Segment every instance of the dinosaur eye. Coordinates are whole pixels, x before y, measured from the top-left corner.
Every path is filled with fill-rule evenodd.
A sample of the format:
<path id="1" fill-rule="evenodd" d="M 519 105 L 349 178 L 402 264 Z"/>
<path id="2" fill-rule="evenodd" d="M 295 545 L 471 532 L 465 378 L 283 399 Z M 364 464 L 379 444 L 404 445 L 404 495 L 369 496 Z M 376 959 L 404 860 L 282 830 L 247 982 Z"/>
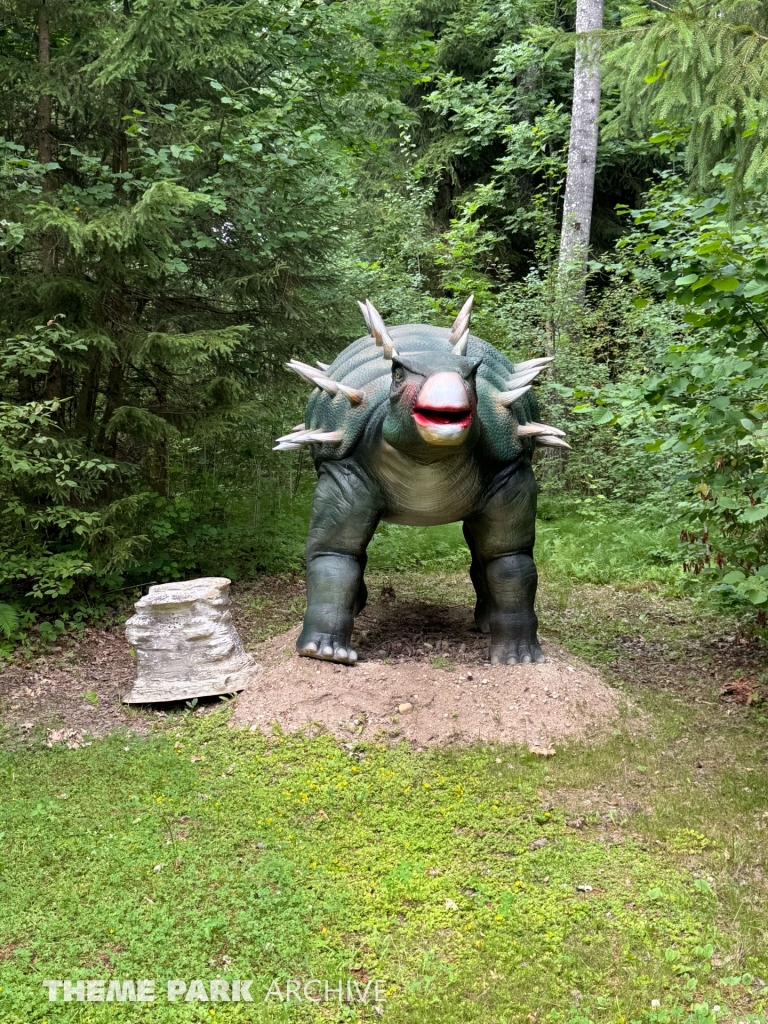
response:
<path id="1" fill-rule="evenodd" d="M 396 368 L 393 373 L 393 378 L 396 383 L 401 383 L 404 379 L 404 373 L 400 368 Z"/>

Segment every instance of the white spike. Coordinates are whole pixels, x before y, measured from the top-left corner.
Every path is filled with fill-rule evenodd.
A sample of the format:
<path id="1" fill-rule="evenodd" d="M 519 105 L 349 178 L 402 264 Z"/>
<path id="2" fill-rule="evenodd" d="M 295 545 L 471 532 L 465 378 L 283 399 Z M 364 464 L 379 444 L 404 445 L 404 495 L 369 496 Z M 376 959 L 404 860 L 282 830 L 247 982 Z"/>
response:
<path id="1" fill-rule="evenodd" d="M 507 381 L 506 386 L 510 390 L 528 383 L 534 380 L 544 367 L 540 366 L 525 369 L 517 372 Z"/>
<path id="2" fill-rule="evenodd" d="M 288 439 L 292 441 L 297 437 L 303 443 L 340 443 L 343 439 L 343 433 L 340 431 L 325 431 L 309 429 L 297 435 L 290 435 Z"/>
<path id="3" fill-rule="evenodd" d="M 299 450 L 304 446 L 300 443 L 293 443 L 283 442 L 274 446 L 272 450 L 277 451 Z"/>
<path id="4" fill-rule="evenodd" d="M 531 436 L 535 437 L 545 435 L 549 436 L 564 437 L 565 432 L 555 427 L 545 424 L 534 422 L 527 423 L 518 425 L 518 436 Z"/>
<path id="5" fill-rule="evenodd" d="M 332 382 L 337 386 L 338 391 L 342 394 L 354 405 L 360 404 L 365 399 L 365 392 L 336 382 Z"/>
<path id="6" fill-rule="evenodd" d="M 291 369 L 304 379 L 318 387 L 318 379 L 322 379 L 323 375 L 319 370 L 306 364 L 301 361 L 292 358 L 288 363 L 285 364 L 287 368 Z"/>
<path id="7" fill-rule="evenodd" d="M 330 368 L 330 364 L 325 363 L 317 360 L 316 365 L 319 369 L 325 372 Z"/>
<path id="8" fill-rule="evenodd" d="M 298 360 L 294 359 L 285 364 L 287 368 L 291 369 L 309 382 L 331 394 L 341 393 L 353 404 L 359 404 L 366 397 L 364 392 L 344 385 L 327 377 L 320 371 Z"/>
<path id="9" fill-rule="evenodd" d="M 366 300 L 370 329 L 377 345 L 383 348 L 383 354 L 385 359 L 391 360 L 397 353 L 392 339 L 387 329 L 381 316 L 370 301 Z"/>
<path id="10" fill-rule="evenodd" d="M 305 424 L 306 423 L 301 423 L 291 428 L 291 432 L 293 433 L 298 431 L 302 431 L 306 429 Z"/>
<path id="11" fill-rule="evenodd" d="M 367 328 L 371 333 L 371 325 L 367 307 L 365 303 L 358 301 L 358 305 L 363 317 Z"/>
<path id="12" fill-rule="evenodd" d="M 502 404 L 506 406 L 509 406 L 520 399 L 523 395 L 531 389 L 531 385 L 530 384 L 508 391 L 499 393 L 498 397 Z"/>
<path id="13" fill-rule="evenodd" d="M 386 328 L 380 315 L 373 305 L 370 300 L 366 299 L 367 319 L 371 333 L 377 345 L 381 347 L 383 342 L 383 336 L 386 332 Z"/>
<path id="14" fill-rule="evenodd" d="M 467 329 L 456 344 L 452 347 L 452 354 L 459 356 L 466 356 L 469 336 L 469 329 Z"/>
<path id="15" fill-rule="evenodd" d="M 533 368 L 534 367 L 542 367 L 553 361 L 555 357 L 539 357 L 515 364 L 515 371 L 518 372 Z"/>
<path id="16" fill-rule="evenodd" d="M 541 446 L 563 448 L 571 451 L 571 446 L 565 441 L 562 438 L 550 435 L 540 435 L 536 437 L 535 444 Z"/>
<path id="17" fill-rule="evenodd" d="M 340 431 L 332 431 L 328 432 L 309 429 L 299 432 L 294 432 L 276 439 L 276 447 L 272 450 L 290 450 L 299 448 L 303 445 L 312 444 L 341 443 L 344 434 Z"/>
<path id="18" fill-rule="evenodd" d="M 469 329 L 470 318 L 474 300 L 474 295 L 470 295 L 460 310 L 452 327 L 448 341 L 451 346 L 455 345 Z"/>

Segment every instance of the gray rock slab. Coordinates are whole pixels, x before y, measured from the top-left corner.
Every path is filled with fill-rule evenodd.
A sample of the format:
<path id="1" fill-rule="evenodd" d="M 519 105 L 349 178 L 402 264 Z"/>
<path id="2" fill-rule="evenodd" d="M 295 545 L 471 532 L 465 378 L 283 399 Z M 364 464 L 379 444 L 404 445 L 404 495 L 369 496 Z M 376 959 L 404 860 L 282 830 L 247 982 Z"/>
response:
<path id="1" fill-rule="evenodd" d="M 126 621 L 126 638 L 135 654 L 137 674 L 133 687 L 122 699 L 124 703 L 145 703 L 185 700 L 196 697 L 228 694 L 243 690 L 261 669 L 244 649 L 231 617 L 230 579 L 222 577 L 211 577 L 151 586 L 146 596 L 135 603 L 136 614 Z"/>

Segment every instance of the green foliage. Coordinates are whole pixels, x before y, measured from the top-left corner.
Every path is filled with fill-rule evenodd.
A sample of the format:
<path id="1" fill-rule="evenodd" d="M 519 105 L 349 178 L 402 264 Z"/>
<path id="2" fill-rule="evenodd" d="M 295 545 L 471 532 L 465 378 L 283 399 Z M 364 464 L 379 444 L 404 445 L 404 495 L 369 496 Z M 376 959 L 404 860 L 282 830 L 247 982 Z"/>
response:
<path id="1" fill-rule="evenodd" d="M 88 558 L 88 543 L 101 518 L 89 506 L 91 500 L 117 468 L 115 464 L 88 450 L 81 440 L 67 437 L 58 423 L 63 404 L 54 398 L 24 402 L 0 401 L 0 555 L 0 593 L 21 590 L 38 599 L 55 598 L 70 592 L 77 577 L 93 571 Z M 25 382 L 38 373 L 41 360 L 49 364 L 58 352 L 63 361 L 81 346 L 55 319 L 46 327 L 7 340 L 5 347 L 0 347 L 0 384 Z"/>
<path id="2" fill-rule="evenodd" d="M 6 639 L 10 639 L 13 635 L 17 628 L 19 623 L 19 617 L 17 612 L 14 607 L 6 603 L 0 603 L 0 629 L 4 634 Z"/>
<path id="3" fill-rule="evenodd" d="M 563 308 L 556 275 L 559 208 L 569 128 L 572 50 L 551 42 L 571 33 L 573 9 L 544 0 L 489 5 L 485 0 L 401 0 L 393 7 L 209 3 L 179 10 L 170 2 L 46 4 L 50 61 L 40 63 L 40 10 L 15 0 L 5 5 L 7 74 L 1 98 L 0 267 L 5 300 L 0 325 L 0 598 L 27 612 L 64 621 L 135 585 L 209 572 L 233 575 L 301 569 L 312 473 L 306 456 L 271 455 L 272 440 L 302 419 L 303 387 L 287 380 L 281 366 L 288 354 L 328 360 L 361 331 L 352 300 L 368 293 L 392 322 L 449 322 L 470 290 L 476 294 L 475 330 L 515 359 L 554 352 L 557 368 L 539 388 L 545 419 L 567 429 L 574 450 L 567 462 L 548 453 L 536 467 L 547 496 L 593 512 L 607 494 L 655 530 L 670 513 L 695 454 L 680 438 L 672 444 L 673 411 L 648 393 L 648 366 L 659 369 L 695 306 L 641 305 L 661 257 L 634 255 L 637 276 L 623 281 L 595 261 L 587 303 L 562 332 Z M 650 47 L 683 46 L 680 76 L 710 75 L 704 62 L 692 66 L 682 22 L 695 15 L 682 4 L 676 12 L 631 11 L 638 48 L 610 52 L 604 110 L 612 128 L 599 149 L 594 240 L 604 254 L 621 229 L 614 205 L 635 202 L 651 169 L 668 164 L 689 129 L 671 95 L 674 61 L 644 87 L 657 122 L 667 108 L 663 146 L 638 140 L 627 91 L 610 84 L 619 73 L 636 83 Z M 450 530 L 440 536 L 382 528 L 371 547 L 375 564 L 461 567 L 465 556 Z M 711 327 L 756 308 L 758 281 L 728 290 L 727 248 L 740 249 L 723 237 L 722 274 L 694 289 Z M 723 567 L 750 576 L 761 562 L 749 547 L 763 529 L 742 493 Z M 715 53 L 742 65 L 762 30 L 749 3 L 741 35 L 727 4 Z M 719 167 L 727 186 L 738 179 L 761 137 L 746 126 L 742 143 L 726 132 L 719 137 L 736 168 Z M 762 73 L 762 55 L 745 79 L 736 118 L 745 118 Z M 695 216 L 684 213 L 674 244 L 697 246 Z M 758 429 L 736 454 L 754 467 L 762 442 Z M 734 215 L 713 197 L 710 212 L 727 233 Z M 645 449 L 653 418 L 664 421 L 657 453 Z M 693 256 L 679 254 L 675 280 L 695 272 Z M 574 394 L 599 407 L 593 417 L 571 409 Z M 612 31 L 625 9 L 607 5 L 606 23 Z M 694 546 L 706 532 L 698 520 L 687 525 Z M 709 39 L 714 23 L 708 10 L 697 14 Z M 712 71 L 712 97 L 727 87 Z"/>
<path id="4" fill-rule="evenodd" d="M 656 134 L 652 140 L 673 151 L 682 143 L 686 147 L 688 164 L 699 188 L 708 188 L 710 171 L 721 159 L 733 160 L 735 171 L 729 194 L 735 199 L 741 187 L 764 185 L 768 168 L 768 11 L 762 0 L 685 0 L 660 10 L 634 0 L 606 58 L 605 90 L 618 93 L 619 102 L 608 116 L 608 137 L 623 138 L 629 126 L 643 133 L 653 126 Z"/>
<path id="5" fill-rule="evenodd" d="M 493 261 L 521 276 L 528 270 L 540 233 L 540 215 L 535 199 L 545 199 L 551 219 L 556 220 L 564 182 L 570 124 L 569 108 L 572 96 L 572 48 L 555 49 L 549 44 L 554 31 L 566 29 L 572 36 L 573 7 L 542 0 L 490 3 L 486 0 L 430 2 L 415 0 L 401 4 L 399 26 L 429 30 L 436 38 L 434 72 L 408 96 L 419 117 L 409 134 L 417 157 L 416 173 L 432 190 L 431 215 L 442 230 L 472 202 L 477 202 L 493 236 Z M 597 172 L 593 240 L 598 249 L 610 244 L 620 230 L 613 210 L 617 201 L 634 202 L 651 167 L 660 160 L 658 151 L 645 143 L 621 137 L 601 147 Z M 610 110 L 613 96 L 606 94 L 606 103 Z M 614 17 L 609 5 L 608 22 Z"/>
<path id="6" fill-rule="evenodd" d="M 233 531 L 225 521 L 233 506 L 216 494 L 207 465 L 191 456 L 227 431 L 264 444 L 280 416 L 291 413 L 293 390 L 273 409 L 273 380 L 285 355 L 320 350 L 352 311 L 335 258 L 345 245 L 344 225 L 354 160 L 373 134 L 401 109 L 395 93 L 421 71 L 430 49 L 420 37 L 403 39 L 396 57 L 387 44 L 385 16 L 332 4 L 296 8 L 275 3 L 186 5 L 154 0 L 116 5 L 94 0 L 74 5 L 56 0 L 39 8 L 13 0 L 3 7 L 3 88 L 0 97 L 0 273 L 4 300 L 0 320 L 0 593 L 44 604 L 79 590 L 112 589 L 128 582 L 172 578 L 201 567 L 204 547 L 225 554 Z M 278 475 L 265 455 L 263 476 Z"/>
<path id="7" fill-rule="evenodd" d="M 640 508 L 633 504 L 609 500 L 605 495 L 580 497 L 572 493 L 565 496 L 541 501 L 535 550 L 537 565 L 547 581 L 560 588 L 582 584 L 626 586 L 640 580 L 675 588 L 680 581 L 681 571 L 674 557 L 675 527 L 667 521 L 664 509 L 651 502 Z"/>
<path id="8" fill-rule="evenodd" d="M 768 241 L 763 196 L 746 197 L 735 209 L 725 192 L 704 198 L 686 195 L 678 178 L 669 177 L 651 192 L 647 207 L 635 213 L 635 229 L 622 244 L 626 262 L 613 268 L 632 277 L 641 318 L 649 302 L 658 303 L 660 310 L 678 309 L 673 337 L 656 335 L 642 374 L 590 396 L 596 404 L 593 421 L 638 425 L 648 433 L 647 451 L 682 456 L 692 461 L 688 476 L 695 496 L 679 505 L 685 516 L 682 538 L 686 567 L 758 605 L 768 602 L 768 477 L 766 467 L 766 389 L 768 382 L 765 342 L 768 335 Z"/>
<path id="9" fill-rule="evenodd" d="M 544 0 L 509 3 L 403 0 L 396 7 L 392 30 L 397 33 L 427 32 L 434 41 L 434 65 L 402 96 L 410 110 L 401 122 L 397 145 L 376 153 L 358 169 L 357 254 L 361 283 L 384 313 L 396 322 L 450 322 L 468 291 L 476 293 L 475 329 L 490 340 L 527 348 L 530 326 L 520 336 L 508 330 L 520 292 L 514 289 L 534 269 L 546 277 L 550 264 L 556 264 L 560 209 L 567 156 L 572 84 L 572 48 L 552 48 L 551 35 L 572 27 L 572 9 Z M 597 250 L 611 246 L 621 230 L 614 209 L 617 202 L 635 203 L 653 166 L 666 166 L 669 156 L 647 142 L 622 136 L 602 144 L 598 160 L 593 237 Z"/>

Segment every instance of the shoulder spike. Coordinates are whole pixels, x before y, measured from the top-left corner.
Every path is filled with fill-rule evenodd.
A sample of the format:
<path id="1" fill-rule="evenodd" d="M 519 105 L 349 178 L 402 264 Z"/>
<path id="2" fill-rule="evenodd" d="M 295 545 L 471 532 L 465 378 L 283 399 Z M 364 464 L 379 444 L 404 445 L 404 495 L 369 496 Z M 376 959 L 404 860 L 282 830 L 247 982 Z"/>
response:
<path id="1" fill-rule="evenodd" d="M 311 429 L 291 433 L 277 439 L 273 450 L 295 450 L 309 444 L 331 444 L 340 443 L 343 439 L 343 434 L 340 430 L 327 432 Z"/>
<path id="2" fill-rule="evenodd" d="M 370 319 L 368 311 L 366 304 L 358 300 L 358 305 L 359 307 L 369 333 L 371 332 L 371 326 Z"/>
<path id="3" fill-rule="evenodd" d="M 292 369 L 311 383 L 332 395 L 339 392 L 339 385 L 334 381 L 327 377 L 320 371 L 297 360 L 293 360 L 287 365 Z"/>
<path id="4" fill-rule="evenodd" d="M 453 347 L 451 352 L 455 355 L 460 356 L 466 356 L 469 336 L 469 330 L 467 329 Z"/>
<path id="5" fill-rule="evenodd" d="M 527 392 L 531 389 L 531 385 L 529 384 L 508 391 L 499 393 L 498 397 L 502 404 L 506 406 L 510 406 L 517 401 Z"/>
<path id="6" fill-rule="evenodd" d="M 364 392 L 344 385 L 324 375 L 324 373 L 298 360 L 294 359 L 285 364 L 287 368 L 291 369 L 306 380 L 330 394 L 342 393 L 352 404 L 360 404 L 366 396 Z"/>
<path id="7" fill-rule="evenodd" d="M 301 361 L 294 359 L 285 364 L 286 368 L 291 369 L 304 379 L 318 387 L 317 380 L 323 376 L 319 370 Z"/>
<path id="8" fill-rule="evenodd" d="M 321 370 L 325 372 L 330 368 L 330 364 L 325 363 L 318 360 L 315 365 Z"/>
<path id="9" fill-rule="evenodd" d="M 518 372 L 523 371 L 537 367 L 543 367 L 554 360 L 554 357 L 550 356 L 546 356 L 544 357 L 539 357 L 515 364 L 515 371 Z"/>
<path id="10" fill-rule="evenodd" d="M 381 316 L 370 301 L 366 299 L 366 304 L 368 315 L 368 321 L 371 333 L 375 340 L 377 345 L 382 347 L 384 358 L 390 360 L 398 354 L 396 350 L 392 339 L 387 329 Z"/>
<path id="11" fill-rule="evenodd" d="M 544 436 L 565 437 L 565 432 L 555 427 L 545 424 L 534 422 L 527 423 L 518 425 L 518 436 L 535 437 Z"/>
<path id="12" fill-rule="evenodd" d="M 298 431 L 302 431 L 306 429 L 305 424 L 306 423 L 301 423 L 291 428 L 291 432 L 293 433 Z"/>
<path id="13" fill-rule="evenodd" d="M 571 450 L 571 446 L 564 440 L 560 437 L 546 434 L 537 436 L 534 443 L 539 446 L 562 448 L 569 450 Z"/>
<path id="14" fill-rule="evenodd" d="M 470 295 L 462 307 L 453 324 L 448 341 L 451 346 L 457 344 L 469 328 L 471 314 L 474 301 L 474 295 Z"/>
<path id="15" fill-rule="evenodd" d="M 506 385 L 509 390 L 531 382 L 544 368 L 542 365 L 537 367 L 531 367 L 521 370 L 517 370 L 508 380 Z"/>
<path id="16" fill-rule="evenodd" d="M 352 405 L 358 405 L 365 399 L 365 392 L 361 390 L 350 387 L 337 382 L 331 382 L 337 385 L 338 392 L 344 395 L 349 400 Z"/>

